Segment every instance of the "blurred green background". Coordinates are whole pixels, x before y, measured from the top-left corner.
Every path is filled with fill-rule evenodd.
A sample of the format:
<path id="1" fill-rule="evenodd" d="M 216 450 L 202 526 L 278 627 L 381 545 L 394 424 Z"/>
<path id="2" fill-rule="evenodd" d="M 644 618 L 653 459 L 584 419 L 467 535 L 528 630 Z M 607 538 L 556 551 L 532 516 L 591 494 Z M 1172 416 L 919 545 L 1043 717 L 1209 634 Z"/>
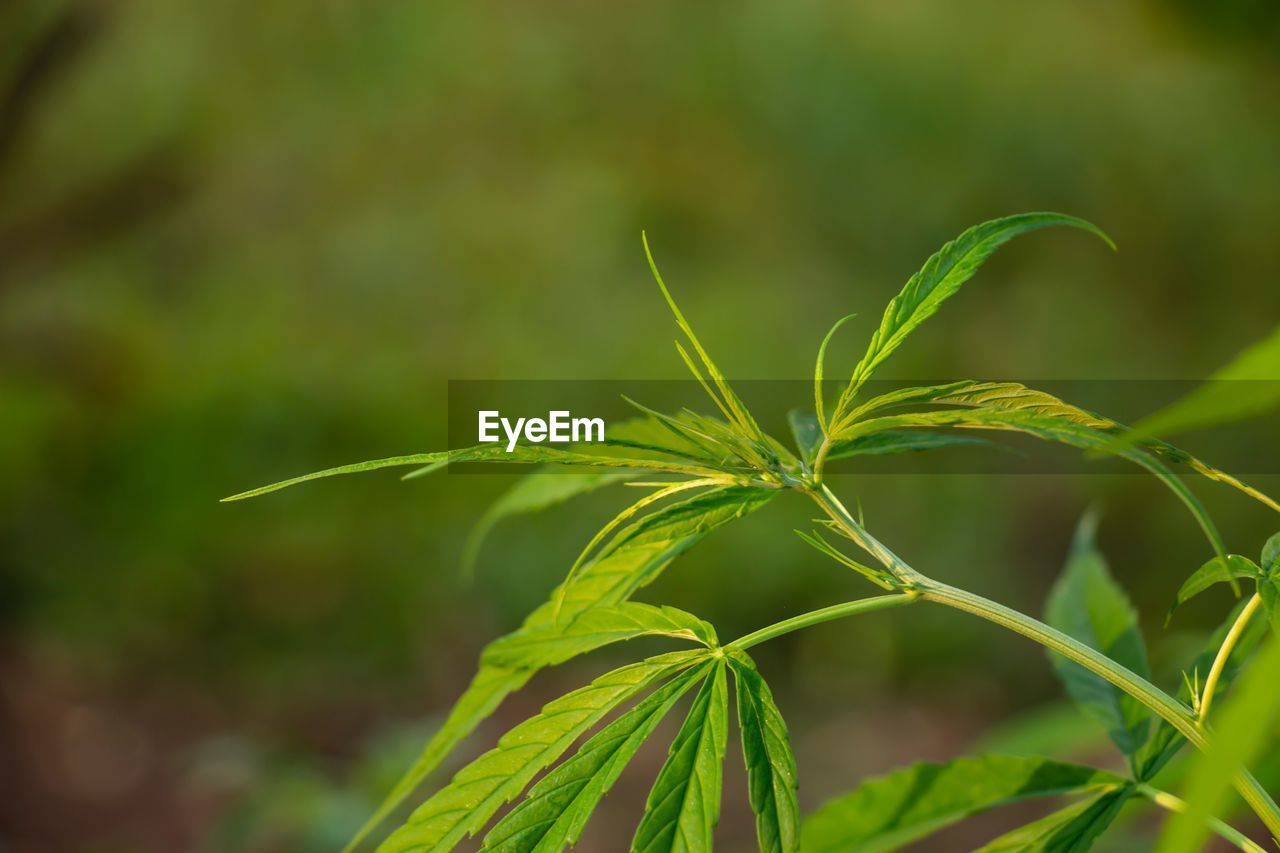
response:
<path id="1" fill-rule="evenodd" d="M 978 220 L 1031 209 L 1058 209 L 1095 220 L 1121 244 L 1117 255 L 1076 233 L 1039 234 L 1009 247 L 890 363 L 884 377 L 1200 378 L 1273 327 L 1280 312 L 1280 7 L 1268 2 L 649 2 L 645 4 L 7 0 L 0 2 L 0 848 L 18 851 L 333 850 L 363 818 L 467 682 L 479 648 L 539 602 L 625 495 L 610 492 L 497 531 L 469 584 L 456 571 L 464 532 L 507 478 L 452 475 L 402 484 L 389 475 L 331 481 L 244 504 L 218 505 L 219 496 L 308 469 L 441 445 L 448 378 L 680 378 L 671 323 L 644 266 L 638 233 L 645 227 L 688 314 L 731 376 L 804 378 L 821 335 L 837 315 L 861 313 L 829 364 L 849 366 L 887 300 L 935 247 Z M 1061 700 L 1040 650 L 957 613 L 912 610 L 824 626 L 759 649 L 795 738 L 806 807 L 894 765 L 976 749 L 991 730 Z M 1157 665 L 1174 674 L 1196 632 L 1218 619 L 1229 598 L 1205 595 L 1165 630 L 1161 620 L 1178 581 L 1207 555 L 1191 519 L 1153 482 L 1137 477 L 900 477 L 842 481 L 880 537 L 930 572 L 1037 614 L 1083 507 L 1103 502 L 1102 544 L 1141 611 Z M 679 605 L 714 621 L 726 637 L 866 590 L 789 535 L 810 510 L 782 500 L 680 559 L 643 599 Z M 584 849 L 616 850 L 636 819 L 662 748 L 646 751 L 606 803 Z M 606 653 L 539 677 L 480 732 L 474 751 L 551 697 L 601 670 Z M 1235 550 L 1252 555 L 1277 525 L 1265 510 L 1226 491 L 1199 487 Z M 739 772 L 730 771 L 719 836 L 727 850 L 749 849 L 754 835 Z M 957 849 L 1019 819 L 1007 814 L 917 849 Z M 1054 723 L 1062 753 L 1110 761 L 1101 743 Z"/>

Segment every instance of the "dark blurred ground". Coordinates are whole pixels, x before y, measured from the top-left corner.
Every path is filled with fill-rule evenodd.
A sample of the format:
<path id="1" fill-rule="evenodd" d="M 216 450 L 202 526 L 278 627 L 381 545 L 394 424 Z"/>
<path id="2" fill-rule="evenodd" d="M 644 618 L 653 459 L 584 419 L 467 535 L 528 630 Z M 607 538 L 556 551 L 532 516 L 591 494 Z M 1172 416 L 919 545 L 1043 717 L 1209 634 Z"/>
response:
<path id="1" fill-rule="evenodd" d="M 895 358 L 885 377 L 1199 378 L 1275 326 L 1280 310 L 1279 6 L 1268 2 L 1010 3 L 427 3 L 6 0 L 0 3 L 0 847 L 17 851 L 332 850 L 359 822 L 464 685 L 479 648 L 541 599 L 622 495 L 607 495 L 498 531 L 470 585 L 456 571 L 463 532 L 504 480 L 456 475 L 402 485 L 389 476 L 335 481 L 246 504 L 218 506 L 218 496 L 327 464 L 433 447 L 443 440 L 446 379 L 680 377 L 671 324 L 644 267 L 637 234 L 646 227 L 686 310 L 729 373 L 752 378 L 802 378 L 830 321 L 857 310 L 852 338 L 869 333 L 884 303 L 932 249 L 974 221 L 1028 209 L 1060 209 L 1098 221 L 1122 246 L 1115 256 L 1077 234 L 1038 235 L 1006 250 Z M 1038 650 L 958 614 L 912 610 L 822 627 L 760 650 L 794 734 L 809 807 L 874 771 L 974 748 L 986 731 L 1060 695 Z M 1187 636 L 1217 618 L 1226 596 L 1199 601 L 1166 632 L 1160 621 L 1178 580 L 1206 555 L 1191 522 L 1157 485 L 1136 477 L 910 477 L 847 481 L 879 535 L 921 566 L 1037 613 L 1080 510 L 1093 499 L 1108 507 L 1101 540 L 1143 613 L 1156 660 L 1174 672 Z M 783 501 L 680 560 L 646 600 L 675 603 L 716 621 L 725 636 L 864 591 L 789 535 L 808 512 Z M 632 828 L 661 749 L 647 752 L 610 799 L 584 849 L 613 850 Z M 1235 549 L 1251 555 L 1276 524 L 1264 511 L 1222 491 L 1201 489 Z M 540 677 L 483 731 L 482 741 L 604 665 L 596 659 Z M 720 834 L 729 850 L 751 845 L 742 780 L 731 772 Z M 954 836 L 919 849 L 953 849 L 978 837 Z M 833 347 L 832 372 L 860 347 Z"/>

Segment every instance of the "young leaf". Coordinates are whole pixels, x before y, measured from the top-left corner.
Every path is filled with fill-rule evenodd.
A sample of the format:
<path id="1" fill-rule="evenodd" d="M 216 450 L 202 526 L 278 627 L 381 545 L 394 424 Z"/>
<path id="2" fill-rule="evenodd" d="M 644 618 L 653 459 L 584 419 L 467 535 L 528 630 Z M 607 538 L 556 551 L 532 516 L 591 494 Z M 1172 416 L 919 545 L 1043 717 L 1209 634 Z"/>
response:
<path id="1" fill-rule="evenodd" d="M 450 784 L 422 804 L 379 848 L 387 853 L 402 851 L 449 851 L 463 839 L 479 831 L 502 805 L 520 793 L 538 772 L 556 760 L 580 736 L 600 721 L 609 711 L 654 684 L 708 658 L 708 651 L 668 654 L 618 669 L 599 678 L 588 685 L 546 705 L 541 713 L 517 726 L 501 738 L 496 748 L 484 754 L 456 774 Z"/>
<path id="2" fill-rule="evenodd" d="M 1158 719 L 1154 733 L 1139 752 L 1136 764 L 1138 781 L 1149 781 L 1174 757 L 1187 741 L 1168 721 Z M 1249 622 L 1233 647 L 1219 677 L 1218 690 L 1223 690 L 1232 683 L 1246 660 L 1260 642 L 1268 629 L 1264 620 L 1254 619 Z M 1242 600 L 1236 603 L 1227 617 L 1207 639 L 1201 651 L 1184 672 L 1207 675 L 1227 635 L 1248 602 Z M 1195 692 L 1184 684 L 1177 697 L 1189 705 L 1196 701 Z"/>
<path id="3" fill-rule="evenodd" d="M 829 543 L 816 531 L 811 534 L 796 530 L 796 534 L 807 544 L 839 563 L 859 573 L 876 585 L 889 590 L 901 588 L 893 576 L 883 570 L 868 566 L 855 560 L 842 552 Z"/>
<path id="4" fill-rule="evenodd" d="M 696 666 L 677 676 L 589 739 L 576 754 L 543 777 L 517 806 L 485 836 L 483 851 L 494 853 L 558 853 L 576 842 L 591 814 L 639 748 L 682 695 L 696 682 L 704 678 L 713 662 Z"/>
<path id="5" fill-rule="evenodd" d="M 796 765 L 785 723 L 768 687 L 752 660 L 744 651 L 732 650 L 728 662 L 734 673 L 739 723 L 745 763 L 748 773 L 750 804 L 756 817 L 760 853 L 790 853 L 799 849 L 799 808 L 796 796 L 798 782 Z"/>
<path id="6" fill-rule="evenodd" d="M 690 614 L 670 606 L 659 607 L 633 602 L 622 602 L 615 605 L 590 608 L 582 612 L 567 625 L 541 624 L 514 632 L 490 644 L 482 654 L 482 665 L 520 669 L 534 669 L 556 665 L 577 656 L 613 643 L 644 636 L 663 636 L 686 640 L 712 647 L 718 644 L 713 626 Z"/>
<path id="7" fill-rule="evenodd" d="M 1139 441 L 1156 436 L 1166 436 L 1249 418 L 1280 406 L 1280 342 L 1280 327 L 1268 337 L 1240 353 L 1232 362 L 1213 374 L 1208 382 L 1183 398 L 1138 423 L 1131 434 L 1125 438 L 1129 441 Z"/>
<path id="8" fill-rule="evenodd" d="M 1085 853 L 1115 819 L 1134 792 L 1132 786 L 1126 785 L 1113 790 L 1104 792 L 1091 799 L 1073 805 L 1005 834 L 981 848 L 975 853 Z"/>
<path id="9" fill-rule="evenodd" d="M 1280 533 L 1276 533 L 1270 537 L 1264 545 L 1260 557 L 1260 565 L 1263 571 L 1269 574 L 1273 574 L 1280 569 Z"/>
<path id="10" fill-rule="evenodd" d="M 1050 594 L 1047 609 L 1047 623 L 1096 649 L 1144 678 L 1150 677 L 1145 649 L 1135 613 L 1125 594 L 1111 577 L 1093 538 L 1095 523 L 1090 515 L 1080 523 L 1066 567 Z M 1053 654 L 1050 659 L 1072 698 L 1105 727 L 1113 741 L 1133 764 L 1137 752 L 1146 740 L 1149 727 L 1150 713 L 1136 700 L 1113 685 L 1075 663 Z"/>
<path id="11" fill-rule="evenodd" d="M 719 398 L 708 389 L 708 393 L 716 403 L 726 411 L 726 416 L 737 424 L 745 437 L 761 439 L 763 433 L 704 348 L 671 295 L 657 267 L 645 235 L 642 234 L 642 241 L 651 272 L 680 328 L 700 358 L 720 395 Z M 702 377 L 691 359 L 681 346 L 677 344 L 682 356 L 695 376 L 701 381 Z"/>
<path id="12" fill-rule="evenodd" d="M 1056 213 L 1028 213 L 989 221 L 969 229 L 929 258 L 922 269 L 910 278 L 900 293 L 891 300 L 864 356 L 854 369 L 851 380 L 832 414 L 832 421 L 838 423 L 847 406 L 862 385 L 873 373 L 901 344 L 911 332 L 936 312 L 947 298 L 956 292 L 999 247 L 1017 235 L 1048 226 L 1065 225 L 1092 232 L 1111 245 L 1110 240 L 1100 229 L 1084 220 Z"/>
<path id="13" fill-rule="evenodd" d="M 688 500 L 664 506 L 621 533 L 602 552 L 584 566 L 563 595 L 558 589 L 551 598 L 527 617 L 519 632 L 534 631 L 553 625 L 569 626 L 577 615 L 592 607 L 616 605 L 659 576 L 668 564 L 710 532 L 764 505 L 776 495 L 777 491 L 732 487 L 709 491 Z M 523 686 L 538 669 L 516 669 L 498 666 L 482 666 L 440 729 L 425 746 L 423 752 L 349 844 L 347 850 L 354 849 L 422 785 L 430 773 L 512 692 Z M 561 601 L 560 620 L 556 619 L 556 601 Z"/>
<path id="14" fill-rule="evenodd" d="M 822 429 L 816 416 L 812 413 L 799 409 L 793 409 L 788 414 L 789 425 L 801 458 L 807 462 L 812 460 L 823 439 Z"/>
<path id="15" fill-rule="evenodd" d="M 849 314 L 836 321 L 823 338 L 816 359 L 814 375 L 814 398 L 816 419 L 822 433 L 828 432 L 824 409 L 824 395 L 822 385 L 824 380 L 825 366 L 825 354 L 830 341 L 841 326 L 858 315 Z"/>
<path id="16" fill-rule="evenodd" d="M 1231 554 L 1225 558 L 1215 557 L 1204 564 L 1185 581 L 1178 591 L 1172 610 L 1214 585 L 1240 578 L 1258 578 L 1261 574 L 1259 567 L 1243 556 Z"/>
<path id="17" fill-rule="evenodd" d="M 632 853 L 655 853 L 673 851 L 684 853 L 709 853 L 712 848 L 712 831 L 718 819 L 722 784 L 722 769 L 727 737 L 727 693 L 725 667 L 722 657 L 703 685 L 672 745 L 647 800 L 645 811 L 632 843 Z"/>
<path id="18" fill-rule="evenodd" d="M 1122 778 L 1103 770 L 1036 757 L 989 755 L 955 759 L 944 764 L 918 763 L 864 783 L 856 790 L 826 803 L 803 823 L 804 850 L 814 853 L 842 853 L 853 850 L 869 853 L 895 850 L 968 817 L 1002 805 L 1033 798 L 1078 794 L 1122 785 Z"/>
<path id="19" fill-rule="evenodd" d="M 470 573 L 474 566 L 481 546 L 492 528 L 501 521 L 517 515 L 535 513 L 556 506 L 573 498 L 619 482 L 634 478 L 637 474 L 629 472 L 599 471 L 577 474 L 549 471 L 536 471 L 522 477 L 489 508 L 468 534 L 464 547 L 462 560 L 464 572 Z"/>

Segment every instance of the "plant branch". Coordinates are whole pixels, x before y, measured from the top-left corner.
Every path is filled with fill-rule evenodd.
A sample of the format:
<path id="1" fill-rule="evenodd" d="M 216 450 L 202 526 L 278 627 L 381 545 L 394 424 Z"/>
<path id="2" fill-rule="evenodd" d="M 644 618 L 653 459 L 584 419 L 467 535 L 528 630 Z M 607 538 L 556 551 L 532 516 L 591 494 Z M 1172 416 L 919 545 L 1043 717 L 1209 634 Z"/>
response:
<path id="1" fill-rule="evenodd" d="M 1216 818 L 1210 817 L 1207 823 L 1214 832 L 1246 853 L 1266 853 L 1265 849 L 1228 824 Z M 1137 791 L 1156 805 L 1172 813 L 1181 813 L 1187 810 L 1187 803 L 1174 795 L 1140 782 L 1136 787 Z"/>
<path id="2" fill-rule="evenodd" d="M 739 638 L 727 645 L 740 650 L 745 650 L 758 644 L 797 630 L 848 616 L 911 604 L 920 597 L 912 591 L 872 597 L 843 603 L 802 614 L 766 627 Z"/>
<path id="3" fill-rule="evenodd" d="M 1027 615 L 981 596 L 921 575 L 867 532 L 824 485 L 808 493 L 850 538 L 878 559 L 908 590 L 917 592 L 922 598 L 973 614 L 1035 641 L 1092 672 L 1127 693 L 1170 724 L 1199 750 L 1206 751 L 1210 745 L 1208 737 L 1189 708 L 1148 681 L 1078 640 Z M 1280 837 L 1280 808 L 1246 768 L 1238 768 L 1233 775 L 1233 783 L 1239 793 L 1275 837 Z"/>
<path id="4" fill-rule="evenodd" d="M 1218 684 L 1226 664 L 1240 637 L 1262 602 L 1261 596 L 1255 593 L 1242 610 L 1224 638 L 1210 669 L 1199 702 L 1198 722 L 1203 727 Z"/>

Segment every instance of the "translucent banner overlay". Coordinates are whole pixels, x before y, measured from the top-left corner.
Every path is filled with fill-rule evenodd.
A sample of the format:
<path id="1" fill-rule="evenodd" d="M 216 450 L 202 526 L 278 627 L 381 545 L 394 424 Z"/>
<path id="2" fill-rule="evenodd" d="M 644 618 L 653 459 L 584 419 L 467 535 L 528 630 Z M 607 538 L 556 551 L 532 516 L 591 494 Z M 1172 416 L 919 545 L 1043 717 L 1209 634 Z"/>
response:
<path id="1" fill-rule="evenodd" d="M 724 419 L 701 385 L 693 380 L 451 380 L 448 387 L 448 447 L 453 450 L 491 443 L 499 458 L 509 443 L 598 454 L 610 451 L 590 441 L 552 440 L 557 437 L 595 438 L 600 420 L 607 432 L 625 422 L 647 416 L 641 407 L 674 416 L 685 410 Z M 1083 474 L 1140 472 L 1130 461 L 1088 454 L 1077 448 L 1015 431 L 946 427 L 926 431 L 973 439 L 972 443 L 904 453 L 864 453 L 831 461 L 824 470 L 833 474 Z M 1107 419 L 1129 426 L 1210 383 L 1198 380 L 1017 380 L 984 380 L 984 382 L 1015 382 Z M 1280 474 L 1280 412 L 1272 410 L 1246 420 L 1162 438 L 1215 467 L 1239 476 Z M 732 380 L 731 385 L 763 430 L 794 452 L 795 446 L 787 414 L 793 410 L 814 411 L 814 390 L 812 380 Z M 858 391 L 857 404 L 906 388 L 952 384 L 953 380 L 869 381 Z M 1280 380 L 1216 382 L 1221 391 L 1240 396 L 1280 396 Z M 448 467 L 454 473 L 510 473 L 533 466 L 457 460 Z M 967 408 L 926 401 L 877 411 L 870 418 L 916 412 L 963 411 Z M 823 388 L 828 411 L 845 384 L 834 380 Z"/>

